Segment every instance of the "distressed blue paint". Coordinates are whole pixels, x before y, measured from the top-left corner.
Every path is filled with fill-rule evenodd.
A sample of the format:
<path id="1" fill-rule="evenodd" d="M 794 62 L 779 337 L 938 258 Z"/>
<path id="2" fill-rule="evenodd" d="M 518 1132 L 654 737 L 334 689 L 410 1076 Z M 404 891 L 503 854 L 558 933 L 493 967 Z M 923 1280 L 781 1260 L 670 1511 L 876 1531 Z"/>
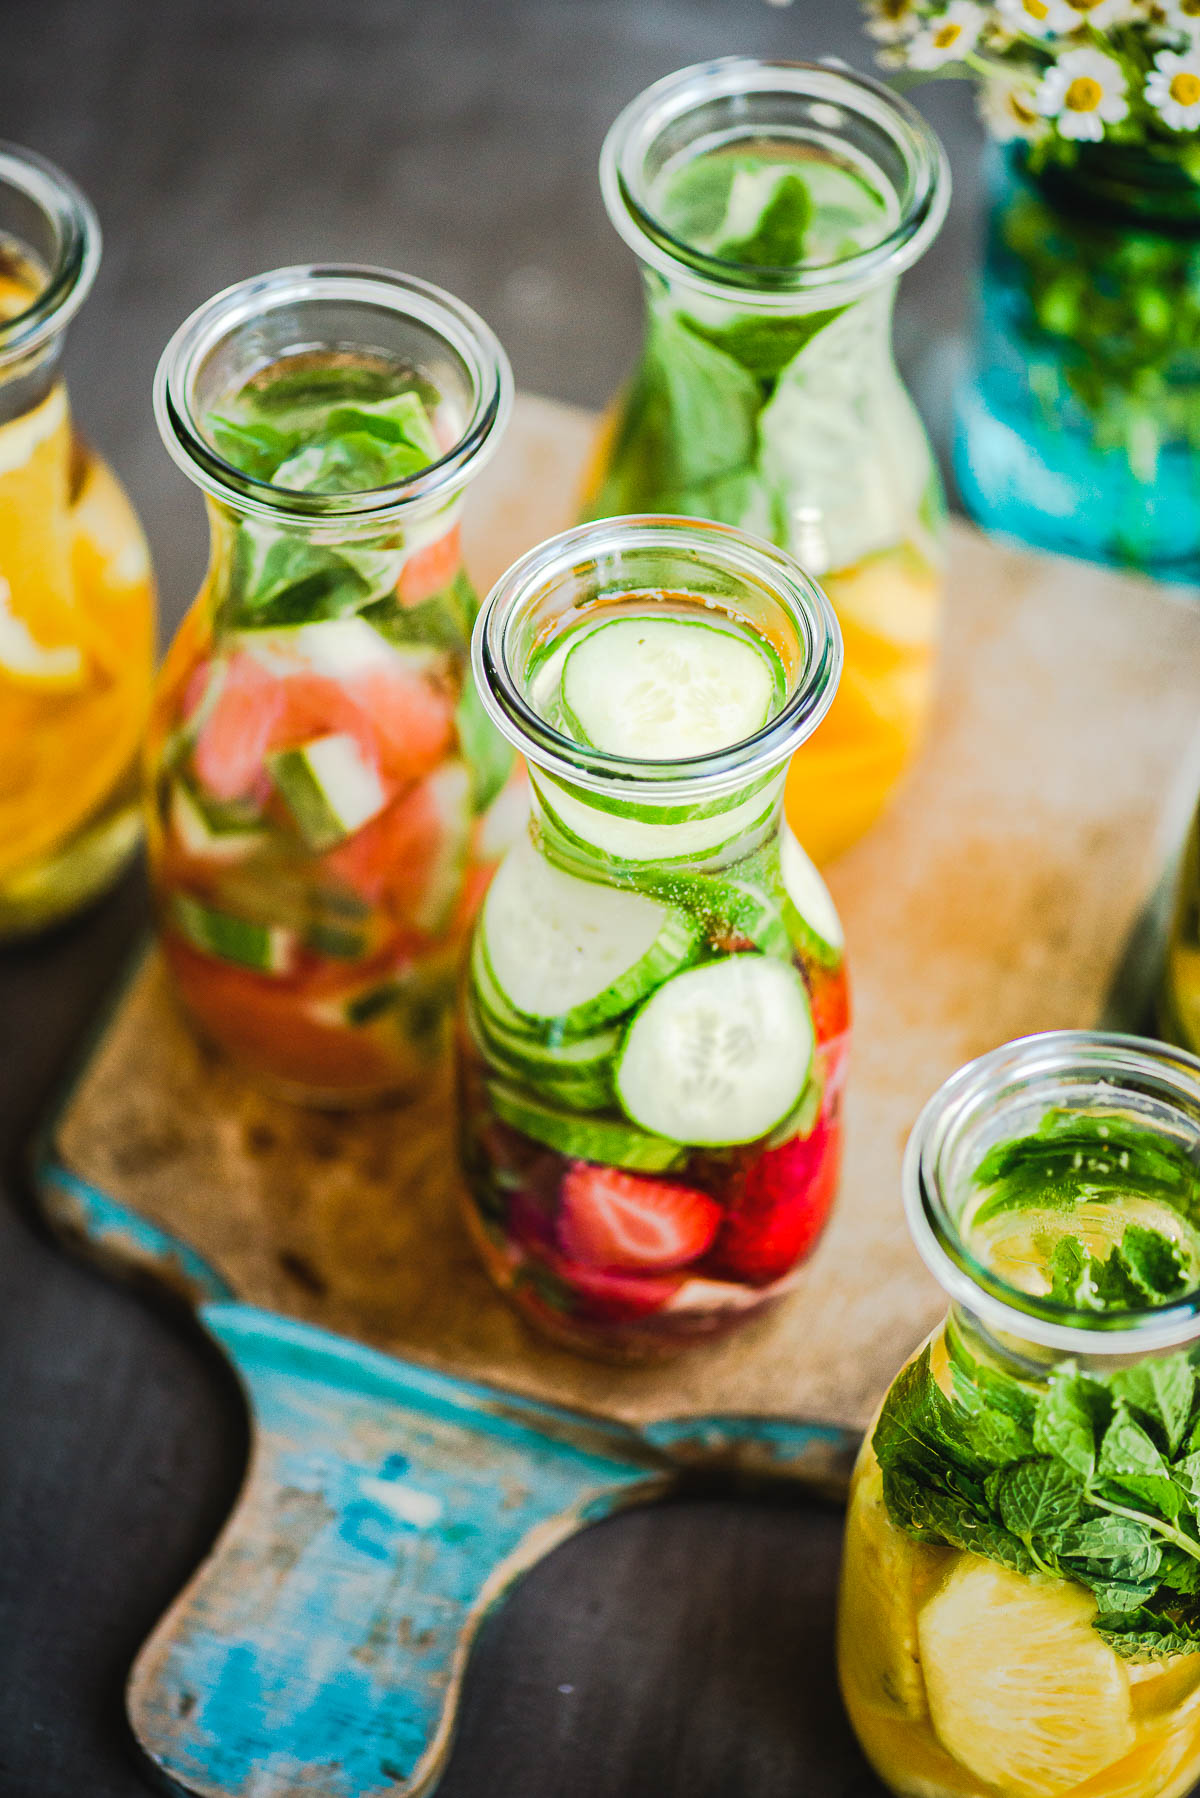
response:
<path id="1" fill-rule="evenodd" d="M 774 1470 L 788 1477 L 801 1477 L 813 1463 L 827 1464 L 834 1458 L 855 1450 L 859 1439 L 855 1433 L 838 1428 L 795 1419 L 757 1415 L 725 1415 L 705 1417 L 685 1417 L 658 1421 L 645 1426 L 642 1433 L 648 1443 L 665 1454 L 688 1465 L 735 1463 L 763 1470 Z"/>
<path id="2" fill-rule="evenodd" d="M 166 1282 L 198 1302 L 231 1300 L 235 1294 L 218 1273 L 186 1242 L 165 1231 L 79 1176 L 49 1153 L 35 1162 L 34 1177 L 46 1211 L 58 1227 L 85 1236 L 100 1252 L 154 1271 Z"/>
<path id="3" fill-rule="evenodd" d="M 659 1491 L 664 1471 L 626 1431 L 396 1360 L 324 1332 L 234 1304 L 203 1306 L 200 1316 L 239 1370 L 253 1411 L 256 1449 L 251 1476 L 230 1526 L 177 1614 L 167 1619 L 143 1652 L 131 1682 L 131 1709 L 138 1738 L 168 1775 L 193 1790 L 258 1798 L 301 1789 L 339 1798 L 428 1790 L 447 1743 L 456 1680 L 476 1621 L 516 1573 L 586 1521 Z"/>

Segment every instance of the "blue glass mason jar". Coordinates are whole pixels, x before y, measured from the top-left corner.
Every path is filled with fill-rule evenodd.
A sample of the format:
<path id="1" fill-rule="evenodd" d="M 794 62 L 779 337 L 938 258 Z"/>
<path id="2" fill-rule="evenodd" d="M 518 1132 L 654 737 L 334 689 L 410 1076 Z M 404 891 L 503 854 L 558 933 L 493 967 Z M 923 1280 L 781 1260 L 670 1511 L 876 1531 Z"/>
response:
<path id="1" fill-rule="evenodd" d="M 1200 188 L 1178 163 L 1126 147 L 1087 146 L 1071 169 L 1055 164 L 1034 174 L 1023 146 L 996 154 L 981 295 L 971 362 L 956 396 L 954 468 L 966 508 L 984 527 L 1043 549 L 1125 567 L 1181 584 L 1200 581 Z"/>

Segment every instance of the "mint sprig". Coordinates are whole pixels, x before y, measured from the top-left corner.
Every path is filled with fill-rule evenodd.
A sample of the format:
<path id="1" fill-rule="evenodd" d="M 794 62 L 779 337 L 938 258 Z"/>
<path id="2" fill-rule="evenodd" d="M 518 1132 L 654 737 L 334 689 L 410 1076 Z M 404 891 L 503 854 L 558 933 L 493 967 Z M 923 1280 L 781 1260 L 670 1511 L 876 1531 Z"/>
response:
<path id="1" fill-rule="evenodd" d="M 953 1391 L 945 1393 L 933 1375 L 929 1348 L 901 1373 L 884 1405 L 873 1439 L 890 1517 L 915 1538 L 985 1556 L 1019 1572 L 1073 1580 L 1092 1591 L 1100 1608 L 1093 1624 L 1118 1653 L 1131 1660 L 1154 1659 L 1200 1648 L 1200 1399 L 1193 1360 L 1182 1351 L 1101 1377 L 1064 1363 L 1040 1391 L 972 1359 L 957 1341 L 952 1360 Z"/>

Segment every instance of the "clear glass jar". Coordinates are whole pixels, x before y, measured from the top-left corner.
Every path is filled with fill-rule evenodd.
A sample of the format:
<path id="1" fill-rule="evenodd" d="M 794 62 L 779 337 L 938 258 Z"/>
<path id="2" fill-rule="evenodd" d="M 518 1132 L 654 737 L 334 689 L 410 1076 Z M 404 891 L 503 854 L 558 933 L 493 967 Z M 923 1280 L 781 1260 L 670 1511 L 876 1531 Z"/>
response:
<path id="1" fill-rule="evenodd" d="M 1200 1523 L 1195 1472 L 1200 1291 L 1200 1061 L 1148 1040 L 1086 1032 L 1054 1032 L 1005 1045 L 958 1071 L 925 1107 L 908 1144 L 903 1177 L 908 1220 L 919 1251 L 951 1299 L 949 1317 L 896 1379 L 860 1455 L 849 1502 L 839 1617 L 839 1663 L 843 1696 L 862 1747 L 888 1788 L 908 1798 L 1182 1798 L 1200 1775 Z"/>
<path id="2" fill-rule="evenodd" d="M 1200 1053 L 1200 807 L 1192 819 L 1179 864 L 1159 1002 L 1159 1025 L 1164 1035 L 1195 1053 Z"/>
<path id="3" fill-rule="evenodd" d="M 152 868 L 165 955 L 183 1001 L 205 1033 L 262 1081 L 291 1099 L 328 1106 L 358 1105 L 414 1090 L 437 1060 L 461 942 L 503 837 L 504 792 L 514 759 L 479 707 L 468 666 L 476 598 L 460 563 L 459 522 L 467 486 L 496 448 L 511 405 L 511 376 L 503 351 L 483 322 L 460 302 L 419 280 L 377 269 L 321 267 L 280 270 L 232 287 L 204 305 L 178 330 L 161 359 L 154 397 L 168 450 L 208 498 L 213 550 L 206 579 L 167 656 L 157 693 L 149 748 Z"/>
<path id="4" fill-rule="evenodd" d="M 1200 575 L 1200 188 L 1181 163 L 1126 146 L 1084 145 L 1071 169 L 1054 164 L 1035 174 L 1021 148 L 994 155 L 986 253 L 971 364 L 956 396 L 955 472 L 967 509 L 984 527 L 1048 550 L 1141 570 L 1162 579 L 1195 584 Z"/>
<path id="5" fill-rule="evenodd" d="M 100 258 L 100 230 L 89 202 L 65 175 L 31 151 L 0 144 L 0 938 L 33 932 L 76 910 L 111 883 L 140 840 L 139 750 L 149 702 L 154 650 L 154 592 L 147 546 L 129 502 L 111 471 L 74 429 L 59 365 L 67 327 L 90 290 Z"/>
<path id="6" fill-rule="evenodd" d="M 601 157 L 601 181 L 610 218 L 642 263 L 648 324 L 641 362 L 603 429 L 584 487 L 587 517 L 650 510 L 703 516 L 738 526 L 785 547 L 825 587 L 841 624 L 846 656 L 841 684 L 827 721 L 794 761 L 787 792 L 789 822 L 819 863 L 839 852 L 869 827 L 918 745 L 930 706 L 940 606 L 944 503 L 929 444 L 892 359 L 891 321 L 897 278 L 933 241 L 948 204 L 948 172 L 938 140 L 913 107 L 872 80 L 833 67 L 729 58 L 671 74 L 642 93 L 612 125 Z"/>
<path id="7" fill-rule="evenodd" d="M 493 1278 L 529 1319 L 572 1347 L 619 1359 L 662 1355 L 739 1323 L 786 1291 L 824 1226 L 837 1184 L 849 1016 L 840 924 L 823 883 L 781 817 L 786 761 L 831 705 L 841 658 L 836 619 L 819 589 L 785 556 L 735 530 L 693 520 L 642 517 L 602 521 L 555 537 L 513 566 L 484 603 L 473 639 L 476 681 L 491 718 L 528 760 L 532 804 L 527 840 L 511 849 L 490 887 L 473 939 L 458 1029 L 463 1143 L 470 1229 Z"/>

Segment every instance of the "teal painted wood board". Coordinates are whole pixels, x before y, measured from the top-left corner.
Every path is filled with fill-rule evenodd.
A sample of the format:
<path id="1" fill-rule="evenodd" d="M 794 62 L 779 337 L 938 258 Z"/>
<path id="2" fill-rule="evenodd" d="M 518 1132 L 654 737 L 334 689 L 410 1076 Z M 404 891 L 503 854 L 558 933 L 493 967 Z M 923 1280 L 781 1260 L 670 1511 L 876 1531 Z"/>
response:
<path id="1" fill-rule="evenodd" d="M 138 968 L 94 1041 L 38 1151 L 43 1209 L 62 1235 L 113 1267 L 182 1296 L 240 1375 L 254 1439 L 245 1488 L 220 1542 L 139 1655 L 128 1686 L 132 1726 L 150 1757 L 179 1787 L 218 1798 L 352 1798 L 431 1791 L 446 1755 L 463 1668 L 479 1619 L 512 1579 L 569 1534 L 620 1505 L 650 1501 L 694 1468 L 839 1486 L 856 1441 L 895 1366 L 937 1320 L 942 1299 L 912 1253 L 899 1206 L 902 1143 L 925 1097 L 960 1062 L 1010 1036 L 1051 1026 L 1133 1022 L 1144 1009 L 1154 956 L 1139 925 L 1197 781 L 1195 695 L 1200 688 L 1200 614 L 1140 581 L 997 547 L 955 527 L 939 711 L 923 757 L 881 825 L 829 872 L 847 930 L 856 1012 L 845 1178 L 834 1223 L 792 1295 L 770 1315 L 670 1363 L 637 1369 L 588 1362 L 533 1336 L 486 1282 L 461 1226 L 446 1078 L 405 1109 L 338 1117 L 299 1110 L 253 1091 L 175 1013 L 156 954 Z M 593 424 L 587 414 L 524 398 L 503 456 L 486 473 L 469 519 L 468 558 L 482 587 L 525 547 L 567 521 Z"/>

